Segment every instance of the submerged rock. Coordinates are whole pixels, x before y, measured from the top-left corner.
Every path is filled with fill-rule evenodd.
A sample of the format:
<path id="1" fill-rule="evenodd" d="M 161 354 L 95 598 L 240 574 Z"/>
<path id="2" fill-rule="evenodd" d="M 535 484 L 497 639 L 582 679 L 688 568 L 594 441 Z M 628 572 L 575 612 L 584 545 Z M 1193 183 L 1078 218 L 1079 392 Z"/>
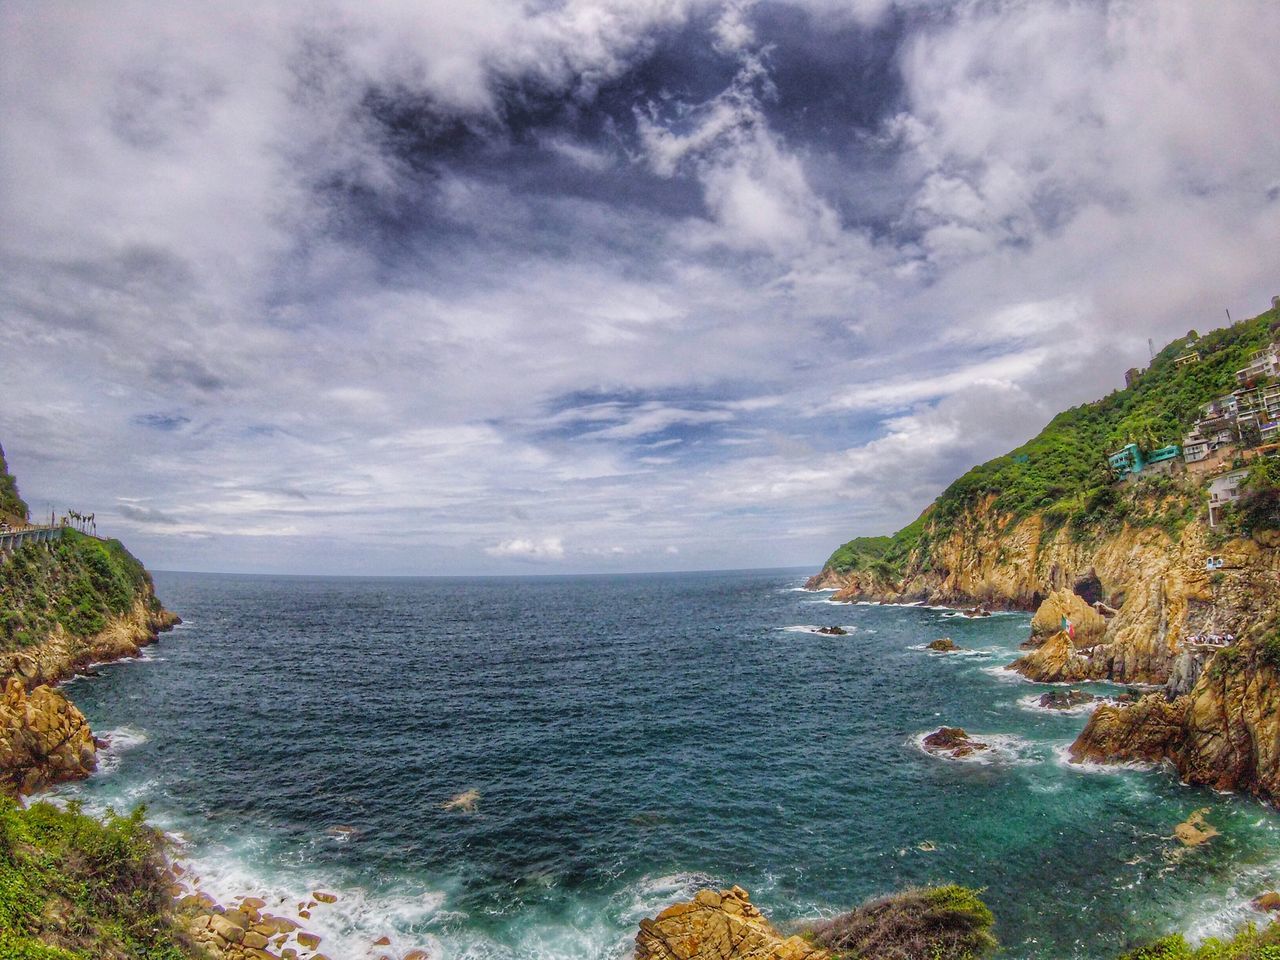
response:
<path id="1" fill-rule="evenodd" d="M 954 652 L 962 649 L 954 643 L 949 637 L 941 637 L 927 644 L 927 649 L 940 652 Z"/>
<path id="2" fill-rule="evenodd" d="M 1176 826 L 1174 830 L 1174 838 L 1187 847 L 1202 845 L 1220 834 L 1215 828 L 1204 819 L 1211 810 L 1207 807 L 1195 811 L 1184 821 Z"/>
<path id="3" fill-rule="evenodd" d="M 848 634 L 848 631 L 839 626 L 834 625 L 832 626 L 826 626 L 818 628 L 816 632 L 821 634 L 830 635 L 843 636 Z"/>
<path id="4" fill-rule="evenodd" d="M 636 941 L 635 960 L 829 960 L 830 955 L 797 936 L 783 937 L 750 901 L 748 893 L 739 886 L 724 891 L 700 890 L 692 901 L 676 904 L 664 910 L 653 919 L 642 919 Z"/>
<path id="5" fill-rule="evenodd" d="M 480 799 L 479 790 L 471 789 L 456 795 L 448 801 L 442 804 L 442 809 L 449 811 L 460 811 L 466 813 L 475 813 Z"/>
<path id="6" fill-rule="evenodd" d="M 926 749 L 935 754 L 946 755 L 957 759 L 972 755 L 973 753 L 990 749 L 989 745 L 973 739 L 963 728 L 944 726 L 924 738 L 923 744 Z"/>

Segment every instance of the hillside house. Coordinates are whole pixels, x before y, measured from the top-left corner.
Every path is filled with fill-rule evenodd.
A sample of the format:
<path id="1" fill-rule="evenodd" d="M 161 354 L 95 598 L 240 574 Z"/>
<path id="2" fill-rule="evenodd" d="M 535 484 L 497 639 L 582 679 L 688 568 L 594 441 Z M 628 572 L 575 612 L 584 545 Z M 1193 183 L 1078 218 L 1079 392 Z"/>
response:
<path id="1" fill-rule="evenodd" d="M 1254 354 L 1248 365 L 1236 372 L 1236 377 L 1239 384 L 1246 387 L 1265 380 L 1280 377 L 1280 342 L 1273 342 L 1267 347 Z"/>
<path id="2" fill-rule="evenodd" d="M 1108 457 L 1108 462 L 1117 480 L 1131 479 L 1145 472 L 1165 473 L 1170 471 L 1181 456 L 1183 450 L 1177 445 L 1169 445 L 1144 453 L 1136 444 L 1130 443 Z"/>
<path id="3" fill-rule="evenodd" d="M 1216 527 L 1221 520 L 1224 508 L 1229 504 L 1238 500 L 1240 496 L 1240 483 L 1247 474 L 1248 470 L 1234 470 L 1213 479 L 1209 485 L 1209 523 L 1211 527 Z"/>
<path id="4" fill-rule="evenodd" d="M 1192 351 L 1175 358 L 1175 367 L 1184 367 L 1199 362 L 1201 358 L 1198 351 Z"/>

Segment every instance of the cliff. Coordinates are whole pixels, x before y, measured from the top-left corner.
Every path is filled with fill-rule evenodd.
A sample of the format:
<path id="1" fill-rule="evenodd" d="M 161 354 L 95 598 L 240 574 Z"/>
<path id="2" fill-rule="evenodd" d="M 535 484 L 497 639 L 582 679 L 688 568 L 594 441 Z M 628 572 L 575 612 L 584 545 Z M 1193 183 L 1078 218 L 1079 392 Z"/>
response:
<path id="1" fill-rule="evenodd" d="M 1280 334 L 1280 310 L 1276 309 L 1200 338 L 1192 334 L 1166 347 L 1131 387 L 1059 415 L 1036 437 L 1007 455 L 976 467 L 950 485 L 912 524 L 890 537 L 861 537 L 839 547 L 808 586 L 836 589 L 835 600 L 913 601 L 1035 611 L 1026 654 L 1010 665 L 1030 679 L 1047 683 L 1094 680 L 1165 685 L 1162 696 L 1133 706 L 1099 708 L 1077 746 L 1078 759 L 1171 760 L 1186 780 L 1276 798 L 1275 757 L 1278 730 L 1267 717 L 1274 706 L 1275 675 L 1255 646 L 1280 626 L 1280 461 L 1255 454 L 1240 503 L 1221 511 L 1217 527 L 1209 528 L 1204 465 L 1163 464 L 1161 470 L 1117 482 L 1106 455 L 1131 442 L 1148 449 L 1179 441 L 1201 408 L 1237 387 L 1235 373 L 1253 352 Z M 1190 640 L 1200 634 L 1230 634 L 1247 642 L 1225 652 Z M 1176 358 L 1194 349 L 1200 362 L 1178 365 Z"/>
<path id="2" fill-rule="evenodd" d="M 5 692 L 0 704 L 0 794 L 28 794 L 55 783 L 87 776 L 96 766 L 95 741 L 83 716 L 53 685 L 88 665 L 134 655 L 179 621 L 160 604 L 148 571 L 116 540 L 102 540 L 68 529 L 55 541 L 26 544 L 11 553 L 0 554 L 0 682 Z M 15 519 L 26 518 L 26 508 L 17 497 L 16 486 L 0 457 L 0 509 Z"/>
<path id="3" fill-rule="evenodd" d="M 1148 695 L 1134 705 L 1100 706 L 1070 749 L 1073 761 L 1109 761 L 1172 762 L 1183 781 L 1216 789 L 1246 791 L 1280 807 L 1280 631 L 1267 636 L 1246 639 L 1238 646 L 1219 651 L 1209 661 L 1189 692 L 1172 697 L 1165 693 Z"/>

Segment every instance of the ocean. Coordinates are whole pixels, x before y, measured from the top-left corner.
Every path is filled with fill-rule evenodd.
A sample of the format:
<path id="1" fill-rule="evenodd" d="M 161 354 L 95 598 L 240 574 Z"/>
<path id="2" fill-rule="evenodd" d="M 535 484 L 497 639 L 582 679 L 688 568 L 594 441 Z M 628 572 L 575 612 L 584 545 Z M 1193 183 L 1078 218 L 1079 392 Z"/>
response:
<path id="1" fill-rule="evenodd" d="M 424 579 L 309 578 L 158 573 L 157 592 L 187 622 L 137 658 L 70 682 L 68 692 L 110 744 L 97 775 L 57 792 L 94 810 L 147 804 L 149 818 L 174 836 L 183 861 L 216 898 L 255 893 L 286 915 L 319 889 L 337 895 L 306 922 L 332 960 L 357 960 L 425 948 L 434 960 L 594 960 L 629 957 L 638 921 L 702 887 L 740 884 L 779 926 L 842 911 L 872 896 L 915 884 L 958 882 L 985 889 L 1008 958 L 1109 958 L 1130 944 L 1176 930 L 1196 937 L 1228 930 L 1248 917 L 1247 899 L 1280 883 L 1280 819 L 1252 800 L 1182 786 L 1168 770 L 1075 768 L 1063 754 L 1087 717 L 1039 710 L 1035 698 L 1049 688 L 1002 671 L 1028 633 L 1029 616 L 1010 613 L 973 621 L 937 608 L 832 604 L 827 593 L 804 592 L 800 570 L 626 576 Z M 959 725 L 993 746 L 974 761 L 950 761 L 924 753 L 918 741 L 940 725 Z M 1170 838 L 1175 825 L 1203 806 L 1221 837 L 1185 852 Z M 965 650 L 941 655 L 922 646 L 947 635 Z M 473 811 L 446 806 L 473 790 Z M 812 632 L 820 625 L 843 625 L 845 637 Z"/>

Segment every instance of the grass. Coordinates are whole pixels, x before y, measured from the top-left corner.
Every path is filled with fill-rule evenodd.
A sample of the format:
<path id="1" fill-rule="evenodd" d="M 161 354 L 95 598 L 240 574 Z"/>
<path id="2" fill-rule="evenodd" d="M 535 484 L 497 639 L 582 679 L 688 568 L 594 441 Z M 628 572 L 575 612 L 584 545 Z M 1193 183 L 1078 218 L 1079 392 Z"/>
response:
<path id="1" fill-rule="evenodd" d="M 30 543 L 17 550 L 11 558 L 0 561 L 0 651 L 15 649 L 41 641 L 58 625 L 74 636 L 88 636 L 103 630 L 110 616 L 126 612 L 141 597 L 148 594 L 151 579 L 143 567 L 118 541 L 102 541 L 68 529 L 60 539 L 50 544 Z"/>
<path id="2" fill-rule="evenodd" d="M 975 467 L 954 481 L 914 522 L 890 537 L 864 537 L 848 542 L 833 553 L 826 565 L 838 571 L 872 569 L 877 561 L 890 565 L 890 572 L 900 577 L 908 567 L 927 568 L 931 544 L 946 538 L 977 504 L 989 498 L 1007 526 L 1037 512 L 1044 514 L 1047 536 L 1067 525 L 1083 540 L 1122 526 L 1133 506 L 1133 491 L 1113 484 L 1106 456 L 1131 442 L 1147 450 L 1180 442 L 1204 404 L 1236 389 L 1235 371 L 1244 366 L 1251 354 L 1280 335 L 1280 310 L 1272 309 L 1254 318 L 1214 331 L 1202 338 L 1184 337 L 1166 346 L 1132 386 L 1057 415 L 1036 437 L 1005 455 Z M 1260 469 L 1242 508 L 1250 525 L 1280 528 L 1280 474 L 1279 466 Z M 1199 497 L 1188 494 L 1168 497 L 1165 511 L 1138 510 L 1136 517 L 1175 536 L 1200 507 Z M 1200 362 L 1177 368 L 1175 358 L 1194 349 L 1202 355 Z M 1131 485 L 1138 490 L 1167 478 L 1156 478 Z"/>
<path id="3" fill-rule="evenodd" d="M 977 891 L 958 885 L 947 885 L 930 888 L 915 888 L 868 902 L 850 912 L 815 925 L 810 932 L 811 940 L 843 960 L 979 960 L 992 954 L 999 945 L 991 931 L 995 919 Z"/>
<path id="4" fill-rule="evenodd" d="M 163 867 L 161 836 L 144 823 L 142 807 L 125 817 L 110 812 L 102 821 L 85 815 L 74 805 L 64 810 L 42 801 L 24 810 L 8 800 L 0 799 L 0 960 L 189 960 L 200 955 L 177 929 L 171 914 L 172 904 Z"/>

